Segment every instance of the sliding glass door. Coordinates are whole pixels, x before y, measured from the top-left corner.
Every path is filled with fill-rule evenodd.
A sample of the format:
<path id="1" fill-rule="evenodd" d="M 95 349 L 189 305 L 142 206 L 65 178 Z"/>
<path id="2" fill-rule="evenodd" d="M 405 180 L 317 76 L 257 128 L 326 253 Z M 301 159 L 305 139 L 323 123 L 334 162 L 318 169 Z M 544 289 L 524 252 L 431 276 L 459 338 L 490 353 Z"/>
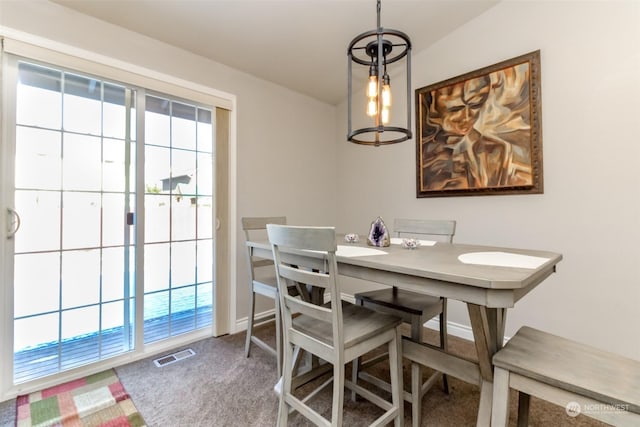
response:
<path id="1" fill-rule="evenodd" d="M 187 103 L 158 96 L 147 95 L 145 99 L 145 198 L 144 202 L 145 220 L 145 267 L 144 342 L 149 343 L 211 324 L 212 315 L 213 249 L 213 134 L 211 111 Z"/>
<path id="2" fill-rule="evenodd" d="M 16 99 L 15 159 L 15 209 L 21 219 L 21 225 L 14 237 L 14 382 L 21 382 L 102 359 L 131 349 L 133 343 L 135 294 L 132 290 L 132 259 L 136 253 L 131 239 L 133 226 L 125 220 L 135 204 L 131 164 L 134 143 L 131 139 L 132 91 L 122 86 L 79 75 L 24 62 L 19 62 Z"/>
<path id="3" fill-rule="evenodd" d="M 154 342 L 209 326 L 213 323 L 212 303 L 214 269 L 213 252 L 213 130 L 212 109 L 160 94 L 147 94 L 145 88 L 133 87 L 78 73 L 15 58 L 15 108 L 15 130 L 13 174 L 3 185 L 13 193 L 13 224 L 10 249 L 13 260 L 11 279 L 13 290 L 13 382 L 18 384 L 136 350 L 136 344 Z"/>

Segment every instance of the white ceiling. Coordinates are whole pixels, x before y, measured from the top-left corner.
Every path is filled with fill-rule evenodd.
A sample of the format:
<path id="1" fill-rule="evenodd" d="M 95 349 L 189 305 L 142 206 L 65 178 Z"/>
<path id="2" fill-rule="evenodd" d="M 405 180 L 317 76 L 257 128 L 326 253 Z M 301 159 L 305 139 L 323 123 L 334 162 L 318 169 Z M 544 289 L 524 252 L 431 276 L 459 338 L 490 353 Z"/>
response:
<path id="1" fill-rule="evenodd" d="M 376 28 L 376 0 L 51 0 L 63 6 L 145 35 L 294 90 L 331 104 L 337 104 L 347 96 L 347 46 L 356 35 Z M 500 0 L 383 0 L 381 10 L 381 27 L 399 30 L 409 35 L 413 45 L 413 55 L 429 46 L 444 36 L 496 4 Z"/>

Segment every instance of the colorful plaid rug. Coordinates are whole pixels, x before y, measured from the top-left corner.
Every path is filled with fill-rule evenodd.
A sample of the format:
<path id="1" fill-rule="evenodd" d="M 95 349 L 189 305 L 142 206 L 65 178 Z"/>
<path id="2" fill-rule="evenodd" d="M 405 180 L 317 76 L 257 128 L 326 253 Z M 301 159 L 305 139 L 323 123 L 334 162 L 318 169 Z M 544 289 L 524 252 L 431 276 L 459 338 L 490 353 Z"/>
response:
<path id="1" fill-rule="evenodd" d="M 146 425 L 113 369 L 103 372 L 26 395 L 18 396 L 16 404 L 17 411 L 16 422 L 17 427 L 41 426 L 68 427 L 142 427 Z"/>

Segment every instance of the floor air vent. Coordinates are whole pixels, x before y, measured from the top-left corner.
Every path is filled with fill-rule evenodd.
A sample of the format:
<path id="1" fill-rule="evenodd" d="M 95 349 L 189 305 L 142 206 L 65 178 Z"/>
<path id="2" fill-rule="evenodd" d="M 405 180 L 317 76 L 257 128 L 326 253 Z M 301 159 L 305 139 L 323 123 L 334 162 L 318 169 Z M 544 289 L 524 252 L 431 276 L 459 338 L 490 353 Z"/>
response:
<path id="1" fill-rule="evenodd" d="M 154 360 L 155 365 L 158 367 L 162 367 L 179 361 L 195 355 L 195 352 L 190 348 L 168 355 L 164 356 Z"/>

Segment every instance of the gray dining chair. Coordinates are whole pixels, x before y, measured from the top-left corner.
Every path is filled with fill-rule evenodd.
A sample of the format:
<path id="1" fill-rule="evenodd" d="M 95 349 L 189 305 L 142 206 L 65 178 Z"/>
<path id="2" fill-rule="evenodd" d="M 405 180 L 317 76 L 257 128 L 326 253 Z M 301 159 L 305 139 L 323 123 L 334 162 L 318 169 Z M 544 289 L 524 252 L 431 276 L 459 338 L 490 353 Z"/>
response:
<path id="1" fill-rule="evenodd" d="M 399 317 L 376 312 L 341 300 L 337 276 L 338 272 L 336 257 L 337 244 L 334 227 L 300 227 L 271 224 L 267 226 L 269 241 L 271 242 L 277 275 L 284 330 L 284 363 L 277 426 L 287 425 L 289 411 L 296 411 L 317 425 L 342 427 L 344 388 L 349 388 L 383 409 L 384 413 L 375 421 L 375 425 L 385 425 L 393 420 L 396 426 L 403 425 L 402 374 L 401 342 L 400 327 L 402 321 Z M 345 379 L 345 364 L 367 352 L 384 345 L 388 346 L 391 387 L 391 402 Z M 295 356 L 302 349 L 333 365 L 333 376 L 303 398 L 292 394 Z M 294 283 L 299 283 L 326 290 L 330 298 L 330 302 L 321 306 L 289 295 L 286 289 Z M 313 398 L 322 389 L 333 382 L 331 421 L 325 418 L 311 406 Z M 313 251 L 310 257 L 300 256 L 300 251 Z M 288 265 L 288 257 L 295 257 L 295 266 Z M 318 269 L 317 260 L 323 261 L 324 267 Z"/>
<path id="2" fill-rule="evenodd" d="M 439 316 L 439 347 L 446 351 L 448 347 L 447 334 L 447 302 L 445 298 L 430 296 L 403 290 L 394 287 L 355 294 L 356 303 L 374 310 L 399 316 L 411 326 L 411 340 L 423 343 L 423 324 L 432 318 Z M 451 243 L 455 233 L 456 221 L 450 220 L 395 219 L 394 224 L 394 233 L 396 237 L 437 240 Z M 411 393 L 404 392 L 404 399 L 412 403 L 412 418 L 414 426 L 419 426 L 421 422 L 421 404 L 423 396 L 432 386 L 440 375 L 437 371 L 422 383 L 422 366 L 417 363 L 411 363 Z M 390 386 L 384 381 L 367 373 L 365 369 L 385 359 L 385 355 L 379 355 L 368 360 L 355 360 L 352 367 L 352 382 L 360 379 L 374 384 L 387 390 Z M 449 393 L 448 383 L 446 375 L 442 374 L 444 392 Z M 356 395 L 351 395 L 354 400 Z"/>
<path id="3" fill-rule="evenodd" d="M 249 272 L 249 308 L 245 347 L 246 357 L 250 357 L 251 343 L 256 344 L 264 350 L 276 357 L 278 377 L 281 375 L 282 361 L 282 324 L 280 316 L 280 311 L 277 282 L 274 265 L 272 260 L 256 258 L 253 254 L 253 248 L 247 245 L 247 249 Z M 286 217 L 243 217 L 241 221 L 246 240 L 250 241 L 261 233 L 261 238 L 266 238 L 266 224 L 286 224 Z M 252 333 L 257 319 L 260 323 L 273 320 L 275 324 L 275 331 L 276 341 L 274 348 Z M 273 299 L 275 303 L 274 314 L 258 319 L 255 318 L 255 311 L 256 295 L 261 295 Z"/>

